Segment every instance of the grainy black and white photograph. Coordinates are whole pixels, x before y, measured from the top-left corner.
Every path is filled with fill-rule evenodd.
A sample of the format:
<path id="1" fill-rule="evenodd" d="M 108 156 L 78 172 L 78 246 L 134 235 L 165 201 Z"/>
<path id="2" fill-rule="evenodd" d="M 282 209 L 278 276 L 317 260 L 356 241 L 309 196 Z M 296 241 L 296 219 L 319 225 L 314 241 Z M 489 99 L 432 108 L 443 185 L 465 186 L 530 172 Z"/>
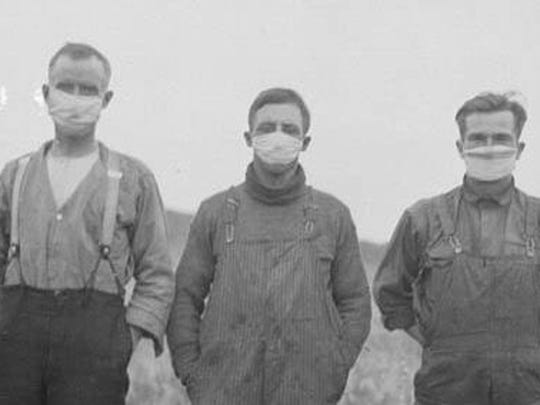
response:
<path id="1" fill-rule="evenodd" d="M 540 405 L 540 2 L 533 0 L 228 0 L 92 0 L 0 0 L 0 349 L 0 405 Z"/>

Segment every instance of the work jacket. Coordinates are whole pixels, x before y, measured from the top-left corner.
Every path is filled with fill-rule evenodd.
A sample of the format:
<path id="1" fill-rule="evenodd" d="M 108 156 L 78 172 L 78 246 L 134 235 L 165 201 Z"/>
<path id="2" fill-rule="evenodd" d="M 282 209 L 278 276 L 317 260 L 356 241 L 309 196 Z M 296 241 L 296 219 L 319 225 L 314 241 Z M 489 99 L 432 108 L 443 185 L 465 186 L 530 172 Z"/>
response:
<path id="1" fill-rule="evenodd" d="M 348 209 L 335 198 L 299 183 L 293 198 L 279 204 L 260 197 L 253 182 L 248 181 L 212 197 L 202 203 L 192 223 L 187 244 L 176 273 L 176 294 L 168 330 L 168 339 L 175 371 L 185 384 L 194 404 L 329 404 L 338 402 L 346 384 L 348 372 L 354 363 L 368 334 L 370 326 L 370 297 L 354 225 Z"/>

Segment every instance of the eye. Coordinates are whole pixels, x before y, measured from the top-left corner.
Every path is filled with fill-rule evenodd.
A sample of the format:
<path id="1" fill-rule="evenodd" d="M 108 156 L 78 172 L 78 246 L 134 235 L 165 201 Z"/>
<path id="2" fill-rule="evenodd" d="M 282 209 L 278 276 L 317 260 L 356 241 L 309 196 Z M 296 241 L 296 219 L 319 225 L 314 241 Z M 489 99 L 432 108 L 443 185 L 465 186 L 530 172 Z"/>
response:
<path id="1" fill-rule="evenodd" d="M 508 143 L 513 142 L 514 139 L 512 135 L 507 133 L 498 133 L 493 135 L 493 142 L 502 143 Z"/>
<path id="2" fill-rule="evenodd" d="M 282 131 L 287 134 L 290 135 L 296 136 L 301 134 L 300 128 L 297 125 L 293 124 L 282 124 Z"/>
<path id="3" fill-rule="evenodd" d="M 55 85 L 55 88 L 61 91 L 68 93 L 74 93 L 74 84 L 72 83 L 64 82 L 60 82 Z"/>
<path id="4" fill-rule="evenodd" d="M 99 90 L 96 86 L 88 85 L 79 85 L 79 93 L 80 95 L 89 96 L 94 96 L 99 94 Z"/>
<path id="5" fill-rule="evenodd" d="M 472 133 L 467 136 L 467 141 L 472 142 L 485 142 L 487 138 L 486 134 L 480 133 Z"/>
<path id="6" fill-rule="evenodd" d="M 263 122 L 256 127 L 255 132 L 257 134 L 263 134 L 275 132 L 276 128 L 276 124 L 275 123 L 267 122 Z"/>

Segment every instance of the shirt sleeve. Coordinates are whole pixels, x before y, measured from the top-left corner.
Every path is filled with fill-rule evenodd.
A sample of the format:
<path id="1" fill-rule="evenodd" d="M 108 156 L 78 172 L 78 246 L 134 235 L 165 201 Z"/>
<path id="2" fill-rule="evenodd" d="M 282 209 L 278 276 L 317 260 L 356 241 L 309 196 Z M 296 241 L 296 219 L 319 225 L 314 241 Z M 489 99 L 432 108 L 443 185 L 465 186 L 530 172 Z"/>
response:
<path id="1" fill-rule="evenodd" d="M 164 210 L 156 182 L 152 175 L 145 175 L 141 177 L 141 193 L 138 198 L 136 220 L 134 226 L 132 242 L 132 254 L 134 261 L 134 272 L 135 284 L 133 294 L 127 310 L 127 319 L 128 323 L 141 329 L 145 335 L 149 335 L 154 341 L 156 356 L 163 351 L 163 337 L 174 294 L 173 274 L 170 255 L 167 240 Z"/>
<path id="2" fill-rule="evenodd" d="M 365 269 L 361 257 L 355 226 L 349 210 L 345 208 L 340 222 L 335 259 L 332 266 L 332 284 L 333 298 L 344 325 L 344 330 L 348 341 L 354 345 L 357 354 L 361 349 L 370 331 L 371 319 L 371 299 Z"/>
<path id="3" fill-rule="evenodd" d="M 199 356 L 199 329 L 205 301 L 213 278 L 215 262 L 212 246 L 212 231 L 213 227 L 211 216 L 203 202 L 191 224 L 187 242 L 176 272 L 176 289 L 175 298 L 167 331 L 167 337 L 174 369 L 177 376 L 185 383 L 193 367 Z"/>
<path id="4" fill-rule="evenodd" d="M 375 300 L 381 312 L 384 326 L 389 330 L 398 329 L 407 329 L 415 324 L 415 318 L 413 310 L 413 301 L 412 284 L 418 273 L 420 252 L 417 234 L 414 229 L 411 215 L 407 210 L 402 216 L 394 232 L 384 257 L 375 276 L 374 283 L 374 292 Z"/>
<path id="5" fill-rule="evenodd" d="M 10 234 L 11 212 L 10 208 L 11 204 L 10 199 L 11 193 L 8 192 L 8 184 L 9 182 L 7 170 L 5 167 L 0 176 L 0 285 L 3 284 L 7 266 L 8 251 L 10 242 Z"/>

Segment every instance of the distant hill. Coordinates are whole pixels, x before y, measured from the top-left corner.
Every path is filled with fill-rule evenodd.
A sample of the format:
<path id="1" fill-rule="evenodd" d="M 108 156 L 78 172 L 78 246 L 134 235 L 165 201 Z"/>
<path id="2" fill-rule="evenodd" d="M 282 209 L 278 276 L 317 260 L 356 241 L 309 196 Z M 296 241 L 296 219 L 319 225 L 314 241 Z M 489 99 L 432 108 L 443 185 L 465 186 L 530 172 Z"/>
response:
<path id="1" fill-rule="evenodd" d="M 192 213 L 186 213 L 168 209 L 166 212 L 167 227 L 170 251 L 175 265 L 178 261 L 186 243 L 190 224 L 193 217 Z"/>
<path id="2" fill-rule="evenodd" d="M 175 265 L 177 263 L 187 240 L 189 230 L 189 226 L 193 217 L 193 214 L 168 209 L 166 212 L 167 223 L 168 227 L 169 245 Z M 366 264 L 368 273 L 373 273 L 374 264 L 380 263 L 386 246 L 385 244 L 379 244 L 363 240 L 359 242 L 364 263 Z M 368 274 L 371 281 L 372 274 Z"/>

